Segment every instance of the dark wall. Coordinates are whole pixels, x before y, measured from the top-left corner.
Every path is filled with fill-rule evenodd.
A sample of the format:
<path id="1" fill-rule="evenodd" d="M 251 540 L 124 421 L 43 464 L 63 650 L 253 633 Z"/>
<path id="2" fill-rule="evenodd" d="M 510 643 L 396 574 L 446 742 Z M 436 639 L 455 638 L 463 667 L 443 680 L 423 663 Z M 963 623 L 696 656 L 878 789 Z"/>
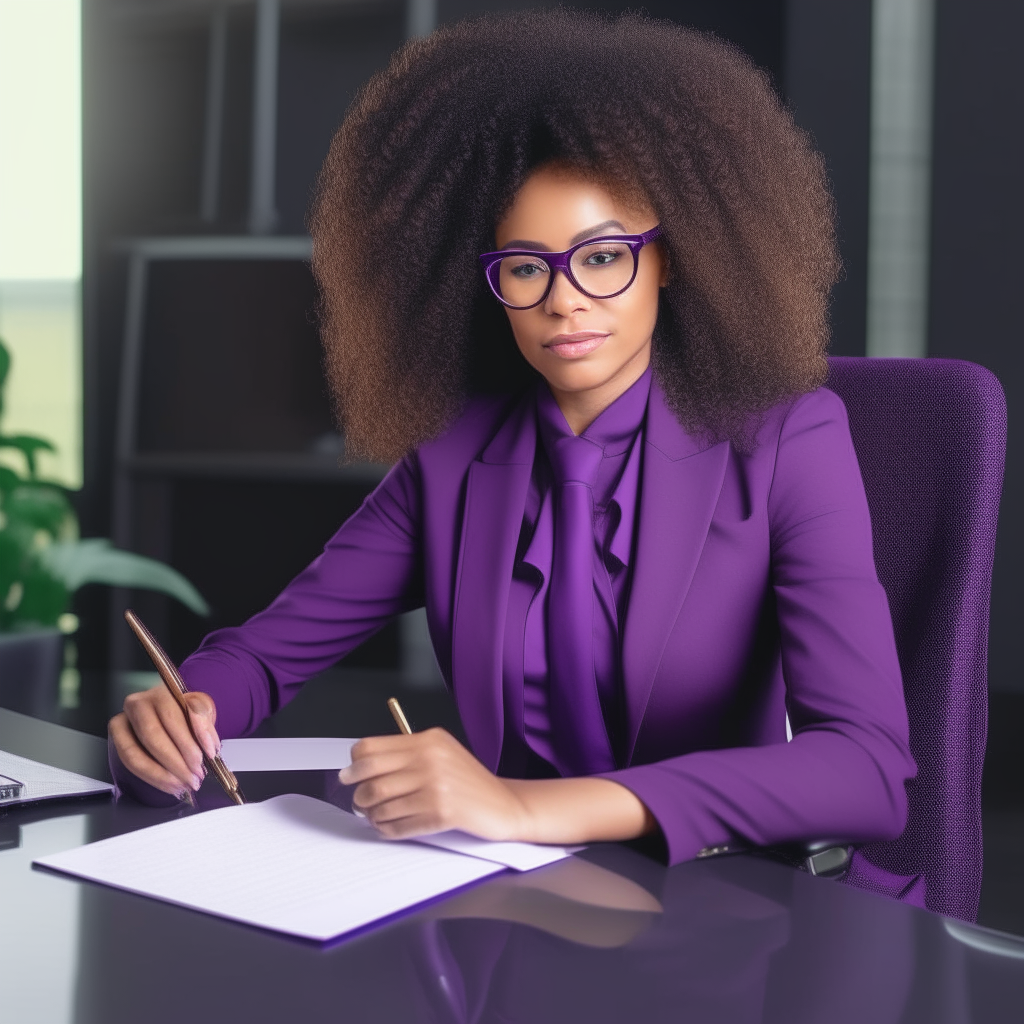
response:
<path id="1" fill-rule="evenodd" d="M 359 86 L 386 63 L 392 51 L 404 40 L 405 16 L 401 3 L 355 13 L 345 13 L 328 20 L 321 15 L 296 16 L 286 23 L 280 55 L 279 79 L 278 202 L 283 231 L 301 233 L 315 180 L 332 138 Z"/>
<path id="2" fill-rule="evenodd" d="M 784 87 L 797 122 L 810 133 L 824 155 L 836 201 L 838 238 L 846 274 L 832 292 L 832 353 L 839 355 L 864 355 L 866 328 L 870 82 L 871 5 L 864 0 L 787 0 Z"/>
<path id="3" fill-rule="evenodd" d="M 1024 367 L 1020 294 L 1024 277 L 1024 77 L 1021 73 L 1020 41 L 1024 36 L 1024 4 L 995 0 L 937 0 L 937 24 L 929 355 L 969 359 L 987 367 L 999 377 L 1007 395 L 1009 428 L 1006 472 L 994 577 L 990 655 L 990 684 L 993 689 L 1024 691 L 1024 676 L 1018 644 L 1024 607 L 1020 582 L 1024 574 L 1024 541 L 1018 528 L 1024 512 L 1024 439 L 1020 411 L 1024 406 Z"/>

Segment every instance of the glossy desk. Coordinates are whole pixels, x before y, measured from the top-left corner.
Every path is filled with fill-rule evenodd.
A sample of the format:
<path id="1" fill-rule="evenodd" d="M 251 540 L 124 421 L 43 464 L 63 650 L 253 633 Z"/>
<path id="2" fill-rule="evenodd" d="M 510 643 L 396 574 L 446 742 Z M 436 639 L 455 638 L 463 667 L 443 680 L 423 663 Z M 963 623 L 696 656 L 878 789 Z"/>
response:
<path id="1" fill-rule="evenodd" d="M 106 888 L 75 881 L 30 867 L 34 857 L 167 819 L 179 812 L 93 799 L 9 810 L 0 820 L 0 1020 L 28 1024 L 147 1022 L 437 1022 L 687 1022 L 735 1024 L 766 1021 L 788 1024 L 1014 1022 L 1024 1019 L 1024 941 L 956 923 L 750 856 L 710 860 L 667 869 L 632 849 L 616 846 L 593 847 L 568 864 L 521 876 L 504 875 L 328 947 L 303 943 Z M 0 748 L 95 776 L 106 777 L 104 741 L 0 709 Z M 330 772 L 242 777 L 250 799 L 294 788 L 317 796 L 326 791 Z M 203 790 L 200 806 L 220 804 L 223 796 Z"/>

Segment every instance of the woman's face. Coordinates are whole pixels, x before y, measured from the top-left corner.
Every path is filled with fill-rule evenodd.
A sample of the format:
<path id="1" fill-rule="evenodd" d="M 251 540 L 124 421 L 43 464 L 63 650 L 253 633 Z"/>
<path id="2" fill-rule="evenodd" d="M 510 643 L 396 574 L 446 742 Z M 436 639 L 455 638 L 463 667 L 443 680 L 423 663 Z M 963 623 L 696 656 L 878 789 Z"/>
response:
<path id="1" fill-rule="evenodd" d="M 526 310 L 506 309 L 518 347 L 528 362 L 544 376 L 574 431 L 581 421 L 583 427 L 641 376 L 650 362 L 651 341 L 657 315 L 659 288 L 667 282 L 667 266 L 659 243 L 655 242 L 641 249 L 635 282 L 624 292 L 610 298 L 596 299 L 579 292 L 562 272 L 557 272 L 546 300 Z M 600 184 L 561 167 L 543 167 L 532 174 L 522 187 L 509 211 L 496 228 L 496 248 L 521 248 L 542 251 L 563 251 L 587 237 L 643 233 L 658 224 L 653 210 L 627 204 Z M 569 408 L 583 412 L 583 418 L 569 416 Z"/>

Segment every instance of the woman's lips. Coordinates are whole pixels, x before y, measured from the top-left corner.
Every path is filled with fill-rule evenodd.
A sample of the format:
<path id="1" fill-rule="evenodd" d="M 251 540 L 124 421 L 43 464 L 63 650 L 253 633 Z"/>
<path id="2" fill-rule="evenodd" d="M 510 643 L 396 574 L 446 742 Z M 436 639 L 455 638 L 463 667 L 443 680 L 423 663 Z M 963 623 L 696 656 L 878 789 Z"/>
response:
<path id="1" fill-rule="evenodd" d="M 581 357 L 597 349 L 608 336 L 608 334 L 591 332 L 579 332 L 575 334 L 558 335 L 545 346 L 550 351 L 563 358 L 569 359 Z"/>

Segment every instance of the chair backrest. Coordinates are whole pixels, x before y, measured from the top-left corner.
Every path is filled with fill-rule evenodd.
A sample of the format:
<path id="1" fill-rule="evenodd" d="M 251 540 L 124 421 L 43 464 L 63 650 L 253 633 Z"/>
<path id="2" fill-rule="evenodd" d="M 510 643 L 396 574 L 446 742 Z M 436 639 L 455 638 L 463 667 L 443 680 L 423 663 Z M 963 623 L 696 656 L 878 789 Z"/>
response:
<path id="1" fill-rule="evenodd" d="M 987 723 L 987 649 L 992 565 L 1005 455 L 1006 409 L 1002 388 L 992 373 L 975 364 L 958 360 L 833 357 L 827 383 L 845 402 L 872 518 L 876 566 L 890 604 L 908 708 L 912 750 L 918 765 L 918 776 L 909 786 L 909 821 L 898 840 L 863 847 L 862 854 L 882 868 L 903 875 L 925 874 L 929 909 L 966 920 L 976 919 L 982 878 L 981 785 Z"/>

